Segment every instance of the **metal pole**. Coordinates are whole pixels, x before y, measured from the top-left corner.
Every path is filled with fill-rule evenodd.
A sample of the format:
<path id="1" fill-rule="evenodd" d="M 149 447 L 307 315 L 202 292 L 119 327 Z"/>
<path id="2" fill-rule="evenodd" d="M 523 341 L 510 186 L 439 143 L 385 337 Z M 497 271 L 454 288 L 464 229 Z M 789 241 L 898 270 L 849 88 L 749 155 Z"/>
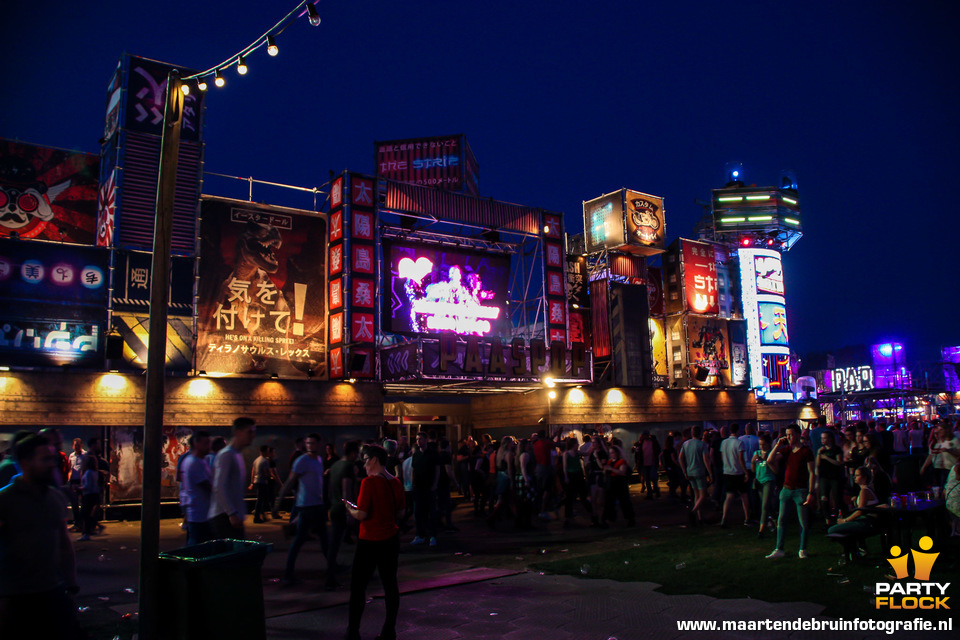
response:
<path id="1" fill-rule="evenodd" d="M 172 223 L 182 119 L 183 96 L 178 70 L 171 70 L 168 77 L 159 168 L 151 275 L 150 312 L 143 445 L 143 470 L 139 594 L 139 639 L 144 640 L 156 640 L 158 636 L 159 607 L 158 562 L 159 545 L 161 462 L 161 437 L 163 424 L 166 338 Z"/>

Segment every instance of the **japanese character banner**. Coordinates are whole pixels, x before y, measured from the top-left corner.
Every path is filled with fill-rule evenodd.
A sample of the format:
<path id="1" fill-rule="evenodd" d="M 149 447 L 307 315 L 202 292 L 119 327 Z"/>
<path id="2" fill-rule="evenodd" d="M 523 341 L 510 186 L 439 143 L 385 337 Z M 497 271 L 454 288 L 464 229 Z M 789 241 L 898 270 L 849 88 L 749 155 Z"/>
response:
<path id="1" fill-rule="evenodd" d="M 99 158 L 93 155 L 25 144 L 6 140 L 0 140 L 0 237 L 10 237 L 82 244 L 94 244 L 96 231 Z"/>
<path id="2" fill-rule="evenodd" d="M 719 314 L 719 297 L 715 258 L 713 246 L 708 244 L 682 239 L 682 259 L 683 277 L 686 300 L 686 310 L 699 314 Z"/>
<path id="3" fill-rule="evenodd" d="M 118 251 L 114 273 L 113 307 L 115 311 L 142 311 L 149 307 L 151 285 L 152 253 L 129 251 Z M 193 305 L 194 258 L 176 256 L 171 259 L 169 298 L 169 312 L 183 315 L 193 315 Z"/>
<path id="4" fill-rule="evenodd" d="M 217 198 L 204 198 L 201 207 L 202 215 L 198 319 L 197 370 L 227 374 L 268 373 L 289 376 L 325 376 L 325 304 L 324 247 L 327 233 L 326 220 L 318 214 L 296 210 Z"/>

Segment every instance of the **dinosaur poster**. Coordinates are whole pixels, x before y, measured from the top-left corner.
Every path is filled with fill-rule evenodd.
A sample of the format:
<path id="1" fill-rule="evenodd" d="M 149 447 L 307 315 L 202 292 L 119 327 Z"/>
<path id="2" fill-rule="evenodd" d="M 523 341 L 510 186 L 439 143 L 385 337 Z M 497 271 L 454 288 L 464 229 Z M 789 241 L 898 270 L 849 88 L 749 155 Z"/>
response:
<path id="1" fill-rule="evenodd" d="M 198 296 L 197 370 L 222 374 L 275 374 L 288 377 L 325 377 L 325 286 L 324 267 L 326 220 L 321 214 L 227 199 L 204 197 L 201 204 L 201 241 Z"/>
<path id="2" fill-rule="evenodd" d="M 94 155 L 32 145 L 0 139 L 0 237 L 8 237 L 24 240 L 31 239 L 82 244 L 94 244 L 97 205 L 99 158 Z"/>

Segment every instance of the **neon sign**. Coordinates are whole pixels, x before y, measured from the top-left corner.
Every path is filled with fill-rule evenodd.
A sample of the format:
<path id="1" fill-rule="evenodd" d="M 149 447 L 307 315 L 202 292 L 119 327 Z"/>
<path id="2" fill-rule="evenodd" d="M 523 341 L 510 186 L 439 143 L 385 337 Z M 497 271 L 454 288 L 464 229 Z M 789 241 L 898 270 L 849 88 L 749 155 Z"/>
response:
<path id="1" fill-rule="evenodd" d="M 744 315 L 747 322 L 747 341 L 751 386 L 764 391 L 769 400 L 792 400 L 789 364 L 789 334 L 787 328 L 781 256 L 777 251 L 765 249 L 740 249 L 738 253 L 741 272 L 741 286 Z"/>
<path id="2" fill-rule="evenodd" d="M 405 333 L 449 332 L 465 335 L 485 336 L 503 332 L 501 325 L 505 320 L 506 288 L 509 277 L 509 257 L 498 255 L 413 245 L 386 243 L 385 252 L 391 266 L 385 287 L 384 306 L 384 330 Z"/>
<path id="3" fill-rule="evenodd" d="M 840 368 L 831 371 L 831 375 L 832 387 L 834 392 L 852 392 L 873 390 L 875 386 L 874 372 L 872 367 L 864 365 L 865 366 Z"/>

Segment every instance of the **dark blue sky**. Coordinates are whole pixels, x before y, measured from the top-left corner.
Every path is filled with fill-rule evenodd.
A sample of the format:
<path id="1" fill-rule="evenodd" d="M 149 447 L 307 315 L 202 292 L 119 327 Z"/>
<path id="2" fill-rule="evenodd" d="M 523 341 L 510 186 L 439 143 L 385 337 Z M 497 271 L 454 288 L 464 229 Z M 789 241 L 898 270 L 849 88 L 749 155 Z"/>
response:
<path id="1" fill-rule="evenodd" d="M 569 230 L 582 228 L 581 201 L 624 186 L 666 197 L 667 237 L 691 236 L 710 188 L 722 186 L 725 162 L 744 162 L 747 183 L 774 184 L 781 169 L 794 169 L 799 179 L 805 236 L 785 258 L 791 346 L 801 353 L 890 339 L 905 341 L 910 359 L 937 357 L 937 347 L 960 344 L 955 263 L 957 236 L 952 188 L 960 175 L 960 48 L 953 2 L 506 2 L 502 1 L 320 1 L 323 23 L 316 29 L 302 19 L 279 38 L 280 56 L 252 55 L 246 78 L 228 71 L 226 88 L 210 91 L 206 116 L 206 170 L 306 186 L 322 185 L 329 169 L 373 172 L 373 140 L 464 132 L 480 163 L 480 188 L 484 196 L 566 212 Z M 96 153 L 103 122 L 106 82 L 123 51 L 203 69 L 240 50 L 296 4 L 293 0 L 212 2 L 202 0 L 62 2 L 2 2 L 0 136 Z M 211 178 L 204 192 L 243 197 L 246 191 Z M 276 194 L 260 190 L 255 197 L 278 202 Z M 311 201 L 283 199 L 285 204 L 308 207 Z"/>

